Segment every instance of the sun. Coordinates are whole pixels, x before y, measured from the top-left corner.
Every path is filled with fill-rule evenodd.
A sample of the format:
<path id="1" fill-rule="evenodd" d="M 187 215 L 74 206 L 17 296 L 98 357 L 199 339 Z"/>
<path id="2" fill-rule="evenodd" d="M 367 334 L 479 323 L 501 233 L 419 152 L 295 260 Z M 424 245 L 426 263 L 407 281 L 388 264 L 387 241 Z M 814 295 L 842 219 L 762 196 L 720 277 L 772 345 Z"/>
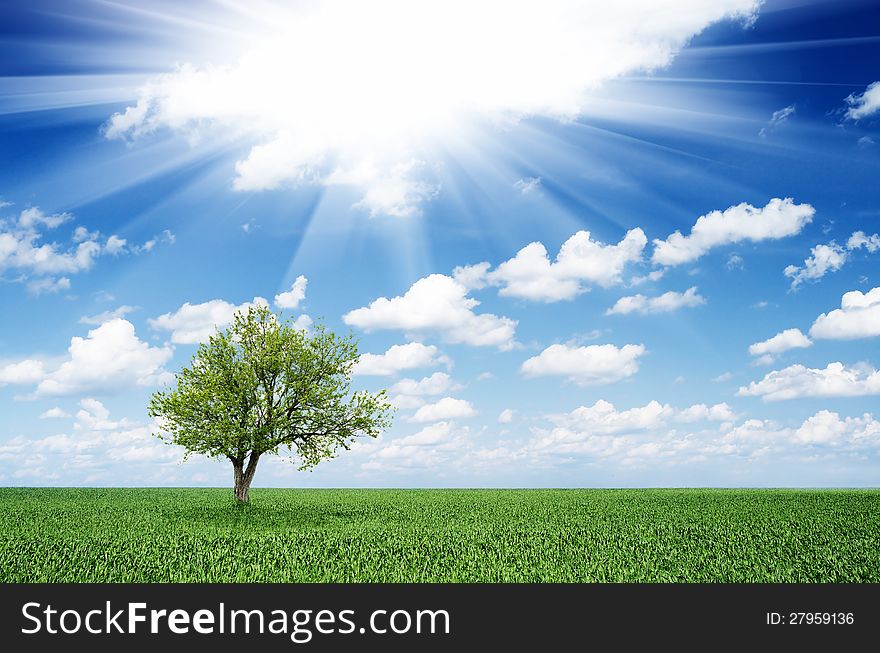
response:
<path id="1" fill-rule="evenodd" d="M 162 130 L 187 134 L 188 138 L 235 139 L 247 143 L 248 153 L 236 163 L 233 187 L 242 191 L 261 191 L 292 184 L 350 185 L 363 189 L 362 206 L 372 214 L 412 215 L 437 189 L 418 172 L 457 143 L 472 142 L 487 125 L 506 126 L 534 117 L 571 120 L 584 114 L 597 90 L 608 81 L 636 71 L 650 71 L 666 66 L 691 37 L 713 22 L 727 18 L 749 19 L 759 0 L 620 0 L 614 3 L 567 0 L 524 1 L 402 0 L 328 0 L 299 3 L 260 3 L 232 39 L 219 29 L 230 49 L 222 57 L 201 55 L 149 80 L 140 88 L 137 101 L 109 119 L 104 133 L 109 137 L 134 139 Z"/>

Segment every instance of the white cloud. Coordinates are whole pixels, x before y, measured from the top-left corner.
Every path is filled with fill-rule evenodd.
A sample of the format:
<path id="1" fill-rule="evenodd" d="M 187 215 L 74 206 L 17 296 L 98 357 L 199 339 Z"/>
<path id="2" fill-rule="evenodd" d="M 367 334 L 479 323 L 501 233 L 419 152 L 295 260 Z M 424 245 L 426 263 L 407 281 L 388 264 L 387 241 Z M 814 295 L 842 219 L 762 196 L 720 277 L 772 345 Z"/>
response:
<path id="1" fill-rule="evenodd" d="M 793 265 L 787 266 L 784 271 L 785 276 L 792 278 L 791 288 L 795 289 L 806 280 L 815 280 L 821 278 L 827 273 L 839 270 L 846 261 L 847 257 L 846 249 L 836 243 L 832 242 L 827 244 L 821 244 L 811 248 L 811 256 L 805 260 L 803 268 Z"/>
<path id="2" fill-rule="evenodd" d="M 324 180 L 327 185 L 346 184 L 364 188 L 364 194 L 361 200 L 355 203 L 354 207 L 366 209 L 371 218 L 383 215 L 405 218 L 421 215 L 421 205 L 435 198 L 440 193 L 440 184 L 426 181 L 421 177 L 426 166 L 425 162 L 417 159 L 410 159 L 409 161 L 392 164 L 386 174 L 372 167 L 364 174 L 345 174 L 338 168 Z"/>
<path id="3" fill-rule="evenodd" d="M 720 374 L 710 380 L 715 383 L 723 383 L 728 381 L 733 378 L 733 374 L 729 371 Z"/>
<path id="4" fill-rule="evenodd" d="M 57 243 L 39 243 L 42 236 L 39 227 L 50 229 L 57 227 L 70 219 L 69 214 L 46 215 L 37 208 L 22 210 L 15 224 L 0 223 L 0 270 L 9 269 L 17 269 L 43 275 L 64 273 L 71 274 L 90 269 L 95 259 L 101 252 L 101 245 L 93 239 L 84 241 L 65 251 L 60 249 Z"/>
<path id="5" fill-rule="evenodd" d="M 693 307 L 702 305 L 706 303 L 705 298 L 698 294 L 697 287 L 691 287 L 683 293 L 670 291 L 656 297 L 647 297 L 641 294 L 623 297 L 617 300 L 613 307 L 606 311 L 606 315 L 617 314 L 627 314 L 635 312 L 642 314 L 649 314 L 671 312 L 683 307 Z"/>
<path id="6" fill-rule="evenodd" d="M 447 373 L 441 372 L 435 372 L 431 376 L 425 377 L 418 381 L 414 379 L 402 379 L 390 387 L 389 393 L 395 395 L 412 395 L 414 396 L 437 395 L 449 392 L 460 388 Z"/>
<path id="7" fill-rule="evenodd" d="M 89 316 L 84 316 L 79 319 L 79 322 L 83 324 L 94 325 L 99 325 L 117 318 L 122 318 L 126 315 L 137 310 L 134 306 L 123 305 L 111 311 L 104 311 L 95 315 Z"/>
<path id="8" fill-rule="evenodd" d="M 541 242 L 534 242 L 521 249 L 515 257 L 498 265 L 496 269 L 487 273 L 486 278 L 491 284 L 500 286 L 499 295 L 523 298 L 535 301 L 552 302 L 571 299 L 588 290 L 588 284 L 607 286 L 622 283 L 621 276 L 627 263 L 638 261 L 647 240 L 643 231 L 638 227 L 627 232 L 623 239 L 616 245 L 608 245 L 592 239 L 589 231 L 579 231 L 568 239 L 562 246 L 554 262 L 551 263 L 547 250 Z"/>
<path id="9" fill-rule="evenodd" d="M 656 401 L 652 401 L 644 406 L 618 411 L 612 403 L 604 400 L 599 400 L 592 406 L 582 406 L 566 414 L 550 417 L 554 423 L 567 429 L 598 434 L 608 434 L 639 431 L 655 428 L 661 425 L 674 414 L 674 410 L 668 405 L 662 405 Z"/>
<path id="10" fill-rule="evenodd" d="M 382 473 L 395 472 L 407 472 L 442 469 L 453 465 L 460 466 L 463 460 L 474 448 L 468 437 L 470 430 L 466 427 L 458 427 L 452 421 L 442 421 L 426 426 L 414 434 L 394 439 L 389 442 L 375 441 L 366 445 L 364 449 L 368 452 L 369 460 L 360 466 L 365 471 Z"/>
<path id="11" fill-rule="evenodd" d="M 880 80 L 870 84 L 862 94 L 852 94 L 845 99 L 848 106 L 846 117 L 852 120 L 858 120 L 870 116 L 880 110 Z"/>
<path id="12" fill-rule="evenodd" d="M 654 400 L 641 407 L 635 407 L 620 411 L 610 402 L 598 399 L 593 406 L 582 406 L 566 414 L 550 416 L 551 421 L 559 427 L 569 431 L 597 435 L 614 435 L 655 430 L 665 426 L 671 420 L 684 423 L 707 421 L 730 422 L 736 417 L 726 402 L 709 406 L 705 404 L 696 404 L 683 409 L 677 409 L 667 404 L 661 404 Z"/>
<path id="13" fill-rule="evenodd" d="M 134 245 L 130 246 L 130 250 L 135 254 L 141 254 L 147 252 L 151 252 L 157 244 L 166 244 L 173 245 L 176 241 L 176 237 L 170 230 L 166 229 L 159 234 L 144 242 L 143 245 Z"/>
<path id="14" fill-rule="evenodd" d="M 806 348 L 812 346 L 813 342 L 797 328 L 791 328 L 778 333 L 767 340 L 755 343 L 749 346 L 748 351 L 750 355 L 761 357 L 758 361 L 762 364 L 768 364 L 775 360 L 775 356 L 791 349 L 800 348 Z"/>
<path id="15" fill-rule="evenodd" d="M 7 363 L 0 367 L 0 387 L 7 384 L 30 384 L 35 383 L 45 377 L 45 366 L 42 361 L 30 359 L 27 359 L 13 363 Z"/>
<path id="16" fill-rule="evenodd" d="M 274 302 L 277 307 L 283 309 L 296 309 L 305 297 L 306 289 L 308 282 L 307 278 L 303 275 L 299 275 L 294 282 L 289 290 L 275 295 Z"/>
<path id="17" fill-rule="evenodd" d="M 460 385 L 454 382 L 450 376 L 443 372 L 435 372 L 430 376 L 417 380 L 408 378 L 400 380 L 389 388 L 390 402 L 399 409 L 417 409 L 426 403 L 424 396 L 434 396 L 451 392 L 461 389 Z"/>
<path id="18" fill-rule="evenodd" d="M 449 397 L 445 397 L 434 403 L 425 405 L 419 408 L 411 419 L 414 422 L 435 422 L 440 420 L 444 420 L 474 417 L 477 413 L 471 404 L 466 400 Z"/>
<path id="19" fill-rule="evenodd" d="M 70 289 L 71 285 L 70 279 L 66 277 L 61 277 L 56 279 L 50 278 L 42 278 L 27 282 L 27 288 L 30 293 L 37 295 L 48 293 L 54 294 L 64 290 Z"/>
<path id="20" fill-rule="evenodd" d="M 312 325 L 314 323 L 312 319 L 309 315 L 304 314 L 299 316 L 294 320 L 292 324 L 293 328 L 300 330 L 308 330 Z"/>
<path id="21" fill-rule="evenodd" d="M 490 267 L 489 262 L 482 262 L 477 264 L 465 266 L 459 266 L 453 269 L 452 275 L 455 280 L 469 290 L 475 290 L 484 288 L 487 283 L 486 275 Z"/>
<path id="22" fill-rule="evenodd" d="M 542 181 L 540 177 L 529 177 L 518 179 L 513 186 L 521 195 L 526 195 L 539 192 Z"/>
<path id="23" fill-rule="evenodd" d="M 653 263 L 672 267 L 696 260 L 713 248 L 748 240 L 755 242 L 771 239 L 777 239 L 797 234 L 812 220 L 815 210 L 810 204 L 795 204 L 791 198 L 782 199 L 773 198 L 762 208 L 757 208 L 745 203 L 733 206 L 723 211 L 713 211 L 697 219 L 687 237 L 677 230 L 664 240 L 654 240 Z"/>
<path id="24" fill-rule="evenodd" d="M 347 324 L 361 328 L 368 332 L 383 329 L 398 329 L 410 334 L 437 332 L 448 342 L 478 346 L 495 346 L 503 350 L 511 349 L 515 343 L 514 337 L 517 321 L 487 313 L 477 314 L 473 310 L 480 302 L 468 296 L 468 288 L 451 277 L 434 274 L 416 281 L 404 295 L 391 298 L 380 297 L 367 306 L 346 313 L 342 320 Z"/>
<path id="25" fill-rule="evenodd" d="M 375 161 L 361 161 L 350 167 L 337 167 L 320 181 L 327 186 L 352 186 L 362 189 L 363 197 L 353 207 L 366 209 L 371 218 L 383 215 L 405 218 L 421 215 L 421 205 L 437 196 L 440 190 L 439 184 L 426 181 L 422 178 L 427 165 L 421 160 L 413 158 L 406 161 L 390 164 L 387 169 L 377 166 Z M 236 168 L 240 175 L 236 182 L 236 188 L 240 190 L 262 190 L 266 187 L 250 187 L 251 178 L 259 179 L 260 175 L 242 174 L 255 157 L 252 150 L 251 157 Z M 287 148 L 283 156 L 288 156 L 291 150 Z"/>
<path id="26" fill-rule="evenodd" d="M 389 376 L 405 370 L 443 365 L 451 365 L 449 358 L 441 354 L 436 346 L 414 342 L 403 345 L 394 345 L 382 354 L 365 353 L 360 355 L 359 359 L 353 370 L 353 375 L 368 376 Z"/>
<path id="27" fill-rule="evenodd" d="M 876 234 L 868 236 L 863 231 L 857 231 L 851 235 L 844 246 L 840 245 L 834 241 L 824 244 L 817 245 L 811 249 L 811 256 L 805 259 L 803 266 L 788 265 L 784 271 L 785 276 L 792 278 L 791 289 L 796 290 L 803 281 L 814 281 L 822 278 L 825 274 L 839 270 L 850 258 L 851 252 L 863 248 L 872 253 L 880 249 L 880 235 Z"/>
<path id="28" fill-rule="evenodd" d="M 214 334 L 216 329 L 222 329 L 232 323 L 236 312 L 247 310 L 251 306 L 268 306 L 268 301 L 261 297 L 255 297 L 251 303 L 246 302 L 237 306 L 223 300 L 217 299 L 198 304 L 185 303 L 173 313 L 167 313 L 148 320 L 150 327 L 155 330 L 167 331 L 171 333 L 171 342 L 177 344 L 195 344 L 206 341 Z"/>
<path id="29" fill-rule="evenodd" d="M 93 485 L 102 480 L 106 484 L 122 466 L 126 471 L 127 479 L 136 478 L 146 483 L 154 484 L 161 479 L 166 467 L 176 466 L 184 453 L 182 448 L 165 444 L 153 436 L 156 426 L 151 423 L 138 423 L 125 419 L 114 421 L 102 403 L 94 399 L 83 399 L 74 420 L 73 431 L 35 438 L 16 436 L 0 444 L 0 460 L 13 458 L 16 462 L 15 478 L 32 478 L 43 484 L 47 482 L 58 483 L 62 478 L 65 485 Z"/>
<path id="30" fill-rule="evenodd" d="M 880 423 L 867 413 L 860 418 L 847 417 L 842 420 L 838 413 L 825 410 L 821 410 L 809 418 L 796 430 L 792 439 L 800 443 L 814 445 L 834 445 L 843 443 L 860 448 L 864 446 L 876 446 L 880 441 Z"/>
<path id="31" fill-rule="evenodd" d="M 665 276 L 666 270 L 664 269 L 656 269 L 645 275 L 634 276 L 630 279 L 629 286 L 638 286 L 648 282 L 657 282 Z"/>
<path id="32" fill-rule="evenodd" d="M 246 48 L 229 53 L 230 65 L 184 63 L 172 72 L 152 77 L 139 91 L 137 102 L 111 117 L 104 130 L 108 138 L 135 138 L 167 128 L 192 140 L 211 129 L 256 143 L 236 165 L 235 189 L 256 190 L 303 183 L 349 183 L 365 195 L 361 203 L 370 211 L 412 216 L 419 203 L 433 197 L 437 187 L 400 168 L 428 159 L 480 122 L 514 120 L 534 116 L 570 119 L 585 111 L 592 91 L 604 82 L 633 72 L 650 71 L 668 65 L 691 38 L 713 23 L 729 18 L 750 21 L 760 5 L 759 0 L 625 0 L 615 3 L 585 3 L 570 0 L 512 3 L 496 0 L 474 3 L 459 0 L 412 3 L 388 0 L 365 3 L 352 0 L 329 0 L 265 8 L 265 33 L 251 34 Z"/>
<path id="33" fill-rule="evenodd" d="M 880 249 L 880 235 L 875 233 L 868 237 L 863 231 L 856 231 L 849 238 L 846 245 L 847 249 L 852 250 L 859 249 L 863 247 L 869 252 L 873 253 Z"/>
<path id="34" fill-rule="evenodd" d="M 843 295 L 841 302 L 841 308 L 819 315 L 810 329 L 810 334 L 813 338 L 822 339 L 853 339 L 880 336 L 880 286 L 865 293 L 857 290 L 848 292 Z"/>
<path id="35" fill-rule="evenodd" d="M 399 394 L 390 396 L 389 401 L 392 406 L 399 410 L 413 410 L 423 406 L 427 401 L 421 396 Z"/>
<path id="36" fill-rule="evenodd" d="M 613 383 L 634 375 L 639 370 L 639 359 L 646 351 L 643 345 L 628 344 L 619 348 L 612 344 L 594 345 L 579 347 L 559 344 L 555 344 L 546 348 L 537 356 L 528 359 L 521 365 L 521 372 L 529 377 L 553 375 L 565 376 L 579 385 L 599 385 Z"/>
<path id="37" fill-rule="evenodd" d="M 512 409 L 507 408 L 502 410 L 497 419 L 498 422 L 502 424 L 509 424 L 513 421 L 515 413 Z"/>
<path id="38" fill-rule="evenodd" d="M 113 256 L 117 256 L 125 252 L 127 240 L 112 234 L 107 240 L 104 246 L 104 252 Z"/>
<path id="39" fill-rule="evenodd" d="M 771 117 L 770 122 L 771 125 L 775 125 L 785 121 L 792 115 L 794 114 L 796 110 L 795 105 L 790 105 L 774 112 Z"/>
<path id="40" fill-rule="evenodd" d="M 395 440 L 394 444 L 398 446 L 409 447 L 436 446 L 447 441 L 451 434 L 453 429 L 453 423 L 446 421 L 442 421 L 434 424 L 430 424 L 414 434 Z"/>
<path id="41" fill-rule="evenodd" d="M 67 246 L 56 242 L 43 242 L 46 233 L 72 221 L 73 217 L 70 213 L 47 214 L 37 207 L 31 207 L 21 211 L 15 219 L 0 220 L 0 273 L 9 270 L 21 273 L 15 281 L 25 282 L 30 292 L 34 294 L 53 293 L 69 289 L 71 284 L 70 278 L 66 276 L 90 270 L 99 256 L 123 254 L 125 241 L 112 234 L 103 245 L 99 242 L 100 232 L 89 232 L 85 227 L 79 226 L 74 229 Z"/>
<path id="42" fill-rule="evenodd" d="M 853 418 L 841 418 L 838 414 L 823 410 L 806 419 L 798 428 L 786 428 L 768 420 L 749 419 L 736 427 L 724 419 L 717 430 L 706 430 L 690 433 L 667 429 L 665 417 L 653 417 L 664 407 L 649 405 L 624 418 L 625 411 L 619 413 L 607 408 L 581 425 L 567 415 L 554 417 L 555 427 L 533 429 L 534 436 L 520 451 L 512 452 L 509 458 L 551 464 L 562 457 L 568 463 L 575 457 L 598 461 L 611 461 L 623 466 L 643 466 L 695 464 L 705 466 L 708 458 L 728 465 L 740 459 L 746 461 L 769 456 L 794 457 L 802 462 L 805 454 L 816 455 L 863 451 L 880 447 L 880 423 L 869 414 Z M 469 452 L 468 456 L 473 458 L 476 452 Z"/>
<path id="43" fill-rule="evenodd" d="M 715 421 L 728 422 L 733 421 L 736 417 L 731 408 L 727 403 L 719 403 L 710 406 L 703 404 L 695 404 L 687 408 L 678 411 L 675 416 L 676 421 L 687 423 L 701 421 Z"/>
<path id="44" fill-rule="evenodd" d="M 739 388 L 738 396 L 760 396 L 766 401 L 775 401 L 809 397 L 833 397 L 860 396 L 880 394 L 880 372 L 867 365 L 848 367 L 839 362 L 831 362 L 824 369 L 808 368 L 799 364 L 770 372 L 761 380 Z"/>
<path id="45" fill-rule="evenodd" d="M 773 112 L 767 126 L 760 130 L 759 134 L 762 138 L 767 136 L 774 128 L 788 120 L 796 112 L 796 108 L 793 104 Z"/>
<path id="46" fill-rule="evenodd" d="M 54 229 L 63 224 L 72 220 L 73 216 L 69 213 L 49 214 L 45 213 L 37 207 L 30 207 L 21 211 L 18 220 L 19 226 L 25 229 L 35 228 L 38 226 L 42 226 L 48 229 Z"/>
<path id="47" fill-rule="evenodd" d="M 174 377 L 162 367 L 169 361 L 173 353 L 170 347 L 153 347 L 137 338 L 133 324 L 123 319 L 114 319 L 89 331 L 86 338 L 72 337 L 67 358 L 52 370 L 47 370 L 45 364 L 36 360 L 27 360 L 0 368 L 0 382 L 23 384 L 36 384 L 36 396 L 54 396 L 101 392 L 108 393 L 135 386 L 152 386 L 171 381 Z"/>
<path id="48" fill-rule="evenodd" d="M 56 419 L 67 418 L 71 417 L 71 415 L 59 407 L 54 407 L 45 411 L 39 415 L 39 419 Z"/>

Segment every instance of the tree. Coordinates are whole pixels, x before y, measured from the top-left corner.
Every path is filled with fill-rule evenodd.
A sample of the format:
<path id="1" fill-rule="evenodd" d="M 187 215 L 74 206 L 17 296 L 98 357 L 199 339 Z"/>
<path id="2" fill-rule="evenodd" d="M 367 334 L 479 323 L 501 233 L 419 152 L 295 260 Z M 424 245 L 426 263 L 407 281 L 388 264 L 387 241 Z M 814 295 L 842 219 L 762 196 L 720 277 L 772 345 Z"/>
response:
<path id="1" fill-rule="evenodd" d="M 265 306 L 255 306 L 237 313 L 230 328 L 216 331 L 207 342 L 200 345 L 191 362 L 176 375 L 176 387 L 152 394 L 148 414 L 158 419 L 163 432 L 157 437 L 186 449 L 186 457 L 193 453 L 231 460 L 234 472 L 234 496 L 238 502 L 247 502 L 251 483 L 261 456 L 286 453 L 298 460 L 300 470 L 312 468 L 324 459 L 332 458 L 340 448 L 347 449 L 360 436 L 375 437 L 391 424 L 391 408 L 385 393 L 350 392 L 350 376 L 358 357 L 357 344 L 352 336 L 340 337 L 319 325 L 308 332 L 283 321 Z"/>

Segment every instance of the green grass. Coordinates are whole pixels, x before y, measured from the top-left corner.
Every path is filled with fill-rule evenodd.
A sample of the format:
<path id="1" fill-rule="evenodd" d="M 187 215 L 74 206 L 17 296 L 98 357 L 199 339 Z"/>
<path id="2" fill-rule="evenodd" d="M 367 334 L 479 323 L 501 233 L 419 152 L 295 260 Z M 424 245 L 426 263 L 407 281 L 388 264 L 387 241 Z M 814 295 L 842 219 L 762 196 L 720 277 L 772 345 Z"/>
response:
<path id="1" fill-rule="evenodd" d="M 229 489 L 0 489 L 0 580 L 7 582 L 574 582 L 880 582 L 880 490 L 252 490 L 250 505 L 234 506 Z"/>

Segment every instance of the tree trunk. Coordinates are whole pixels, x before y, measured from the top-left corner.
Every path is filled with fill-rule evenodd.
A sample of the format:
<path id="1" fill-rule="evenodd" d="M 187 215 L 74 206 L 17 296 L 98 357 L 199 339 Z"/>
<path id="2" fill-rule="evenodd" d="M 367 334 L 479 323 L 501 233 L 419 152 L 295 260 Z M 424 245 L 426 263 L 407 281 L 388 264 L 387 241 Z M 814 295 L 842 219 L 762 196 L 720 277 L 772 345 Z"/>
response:
<path id="1" fill-rule="evenodd" d="M 255 473 L 260 454 L 251 452 L 246 467 L 243 461 L 233 461 L 234 473 L 234 492 L 235 500 L 240 503 L 245 503 L 249 501 L 249 489 Z"/>

